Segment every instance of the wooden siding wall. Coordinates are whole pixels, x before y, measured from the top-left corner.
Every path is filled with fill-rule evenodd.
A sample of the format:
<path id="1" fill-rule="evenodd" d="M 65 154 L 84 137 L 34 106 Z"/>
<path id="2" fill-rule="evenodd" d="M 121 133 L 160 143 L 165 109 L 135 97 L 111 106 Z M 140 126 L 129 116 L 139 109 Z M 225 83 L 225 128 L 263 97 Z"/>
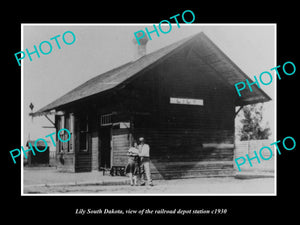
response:
<path id="1" fill-rule="evenodd" d="M 157 82 L 159 89 L 158 97 L 159 103 L 160 120 L 163 127 L 180 127 L 204 129 L 213 130 L 211 129 L 220 130 L 234 130 L 234 93 L 218 75 L 213 69 L 201 63 L 201 60 L 197 58 L 191 53 L 186 53 L 189 57 L 185 60 L 182 55 L 171 58 L 163 63 L 158 71 L 159 76 Z M 191 105 L 170 104 L 170 97 L 192 98 L 204 100 L 204 106 Z M 200 64 L 200 66 L 195 65 Z"/>
<path id="2" fill-rule="evenodd" d="M 219 132 L 213 131 L 214 135 L 208 132 L 204 132 L 199 129 L 183 129 L 179 128 L 175 129 L 166 129 L 157 130 L 151 129 L 135 129 L 135 137 L 142 136 L 146 138 L 147 142 L 150 146 L 151 166 L 151 171 L 155 179 L 164 179 L 186 177 L 218 176 L 229 175 L 233 174 L 233 155 L 234 145 L 231 140 L 233 139 L 232 132 L 223 130 Z"/>
<path id="3" fill-rule="evenodd" d="M 85 152 L 77 153 L 75 159 L 75 172 L 87 172 L 91 171 L 92 167 L 91 166 L 92 161 L 91 160 L 91 150 L 87 151 L 89 152 Z"/>
<path id="4" fill-rule="evenodd" d="M 171 57 L 160 64 L 156 69 L 151 71 L 153 79 L 143 83 L 141 78 L 135 81 L 140 90 L 145 90 L 139 95 L 147 95 L 148 99 L 154 99 L 143 103 L 156 109 L 151 116 L 144 119 L 157 122 L 154 129 L 153 125 L 145 128 L 145 124 L 135 123 L 134 137 L 144 136 L 150 145 L 151 163 L 151 170 L 154 178 L 162 178 L 164 179 L 186 177 L 218 176 L 231 175 L 233 171 L 234 137 L 234 93 L 216 73 L 212 68 L 208 67 L 194 54 L 192 50 Z M 190 105 L 170 104 L 170 97 L 203 99 L 204 106 Z M 138 104 L 142 105 L 143 101 Z"/>

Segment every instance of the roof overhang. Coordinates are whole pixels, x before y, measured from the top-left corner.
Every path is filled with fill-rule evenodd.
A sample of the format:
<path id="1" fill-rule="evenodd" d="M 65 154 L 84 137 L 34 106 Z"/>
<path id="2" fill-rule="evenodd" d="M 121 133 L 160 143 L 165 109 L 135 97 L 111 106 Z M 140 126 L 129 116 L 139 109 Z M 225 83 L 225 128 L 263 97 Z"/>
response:
<path id="1" fill-rule="evenodd" d="M 64 115 L 64 112 L 62 111 L 58 111 L 52 110 L 44 111 L 42 109 L 38 110 L 39 111 L 29 113 L 29 116 L 35 117 L 37 116 L 41 116 L 56 115 Z"/>
<path id="2" fill-rule="evenodd" d="M 201 32 L 191 37 L 186 38 L 142 57 L 133 62 L 130 62 L 111 70 L 97 76 L 91 79 L 52 102 L 34 113 L 31 113 L 31 116 L 37 116 L 53 114 L 52 109 L 60 109 L 64 106 L 91 96 L 111 90 L 127 82 L 135 75 L 156 63 L 158 63 L 163 58 L 178 51 L 185 46 L 191 44 L 196 47 L 199 55 L 203 61 L 214 69 L 232 89 L 235 89 L 234 84 L 241 82 L 245 82 L 246 79 L 251 80 L 242 70 L 219 49 L 203 32 Z M 241 98 L 236 92 L 236 106 L 240 106 L 262 102 L 270 101 L 272 99 L 262 90 L 254 85 L 252 86 L 253 92 L 244 90 Z"/>

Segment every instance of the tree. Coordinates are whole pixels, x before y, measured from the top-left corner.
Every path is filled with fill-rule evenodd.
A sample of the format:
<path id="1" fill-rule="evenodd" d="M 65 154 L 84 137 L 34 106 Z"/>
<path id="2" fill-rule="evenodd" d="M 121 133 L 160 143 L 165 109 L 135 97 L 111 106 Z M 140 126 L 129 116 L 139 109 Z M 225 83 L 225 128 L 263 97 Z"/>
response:
<path id="1" fill-rule="evenodd" d="M 268 139 L 271 133 L 270 129 L 267 122 L 266 127 L 262 127 L 261 123 L 263 118 L 262 114 L 263 110 L 263 104 L 254 104 L 252 105 L 244 106 L 242 110 L 243 114 L 243 118 L 241 119 L 242 127 L 240 131 L 240 139 L 241 141 L 248 140 L 253 140 Z"/>

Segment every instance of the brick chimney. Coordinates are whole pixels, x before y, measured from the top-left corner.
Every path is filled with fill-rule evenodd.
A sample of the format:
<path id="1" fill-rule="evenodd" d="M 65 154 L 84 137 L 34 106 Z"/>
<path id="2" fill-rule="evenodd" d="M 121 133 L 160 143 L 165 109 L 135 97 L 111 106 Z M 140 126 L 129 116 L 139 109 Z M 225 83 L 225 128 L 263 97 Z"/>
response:
<path id="1" fill-rule="evenodd" d="M 133 59 L 134 61 L 137 60 L 145 55 L 146 55 L 146 47 L 148 40 L 149 40 L 147 35 L 145 34 L 144 34 L 145 36 L 141 39 L 139 39 L 140 44 L 140 46 L 137 42 L 136 38 L 133 39 L 134 47 L 134 59 Z M 136 35 L 139 37 L 143 34 L 141 32 Z"/>

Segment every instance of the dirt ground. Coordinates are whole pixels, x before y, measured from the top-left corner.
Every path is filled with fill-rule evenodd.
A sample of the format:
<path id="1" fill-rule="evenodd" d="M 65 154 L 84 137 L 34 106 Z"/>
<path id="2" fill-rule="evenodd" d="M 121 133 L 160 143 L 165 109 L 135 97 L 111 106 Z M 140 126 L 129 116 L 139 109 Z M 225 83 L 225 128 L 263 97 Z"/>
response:
<path id="1" fill-rule="evenodd" d="M 120 182 L 119 185 L 100 185 L 97 181 L 101 180 L 100 173 L 94 173 L 66 174 L 58 173 L 54 171 L 36 171 L 24 171 L 24 194 L 37 194 L 82 195 L 88 194 L 93 195 L 111 195 L 118 194 L 116 195 L 128 194 L 132 195 L 139 194 L 137 195 L 152 194 L 156 195 L 193 194 L 206 194 L 210 195 L 217 194 L 222 195 L 226 194 L 237 195 L 257 194 L 270 195 L 274 194 L 275 189 L 274 185 L 275 179 L 271 178 L 237 179 L 234 177 L 197 178 L 169 180 L 154 180 L 154 187 L 146 186 L 131 186 L 125 183 L 127 182 Z M 121 179 L 121 181 L 128 181 L 128 177 L 115 177 L 105 176 L 105 179 L 114 180 Z M 51 177 L 60 182 L 51 183 Z M 74 183 L 70 185 L 70 181 L 77 181 L 78 185 Z M 87 179 L 91 182 L 84 183 Z"/>

